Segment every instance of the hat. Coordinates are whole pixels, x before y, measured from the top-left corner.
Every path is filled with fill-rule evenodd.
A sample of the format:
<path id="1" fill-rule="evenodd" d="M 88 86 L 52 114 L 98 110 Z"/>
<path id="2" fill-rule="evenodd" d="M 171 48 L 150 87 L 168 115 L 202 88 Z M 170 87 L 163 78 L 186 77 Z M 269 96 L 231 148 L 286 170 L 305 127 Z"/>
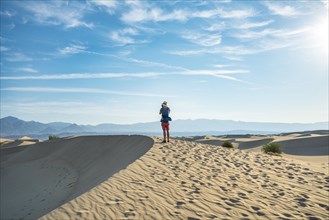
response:
<path id="1" fill-rule="evenodd" d="M 165 101 L 161 104 L 167 105 L 167 101 Z"/>

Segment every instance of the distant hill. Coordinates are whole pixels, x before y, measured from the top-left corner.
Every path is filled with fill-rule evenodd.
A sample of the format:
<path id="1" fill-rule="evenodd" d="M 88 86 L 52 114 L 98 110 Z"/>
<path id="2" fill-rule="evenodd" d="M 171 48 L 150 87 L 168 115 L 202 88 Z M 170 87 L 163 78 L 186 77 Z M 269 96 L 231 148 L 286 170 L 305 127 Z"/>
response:
<path id="1" fill-rule="evenodd" d="M 18 137 L 26 135 L 35 138 L 45 139 L 49 135 L 56 135 L 63 136 L 89 134 L 136 134 L 157 135 L 161 135 L 161 131 L 160 122 L 139 123 L 126 125 L 118 124 L 100 124 L 95 126 L 89 125 L 81 125 L 59 122 L 47 123 L 43 123 L 32 121 L 26 121 L 11 116 L 0 119 L 0 137 Z M 192 135 L 203 135 L 210 134 L 214 135 L 231 134 L 265 134 L 302 131 L 321 130 L 328 130 L 329 126 L 328 122 L 310 123 L 279 123 L 257 122 L 248 122 L 228 120 L 220 120 L 198 119 L 196 120 L 176 120 L 171 123 L 171 128 L 172 134 L 177 136 Z"/>
<path id="2" fill-rule="evenodd" d="M 9 116 L 4 118 L 0 119 L 0 135 L 2 136 L 15 135 L 35 134 L 47 129 L 49 127 L 45 124 L 33 121 L 31 121 L 27 122 L 14 117 Z"/>

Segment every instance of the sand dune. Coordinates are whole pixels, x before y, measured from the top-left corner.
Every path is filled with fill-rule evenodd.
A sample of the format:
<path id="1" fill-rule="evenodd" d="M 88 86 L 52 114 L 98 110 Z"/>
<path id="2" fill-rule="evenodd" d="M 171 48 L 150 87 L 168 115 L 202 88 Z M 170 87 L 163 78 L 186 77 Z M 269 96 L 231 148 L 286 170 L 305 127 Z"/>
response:
<path id="1" fill-rule="evenodd" d="M 316 156 L 329 155 L 329 138 L 328 134 L 323 136 L 317 136 L 305 137 L 297 138 L 286 140 L 281 141 L 279 140 L 275 141 L 277 142 L 281 145 L 282 151 L 287 154 L 297 155 L 304 156 Z"/>
<path id="2" fill-rule="evenodd" d="M 17 140 L 10 140 L 12 141 L 7 141 L 2 143 L 0 151 L 1 153 L 1 161 L 3 162 L 13 154 L 21 151 L 25 149 L 31 145 L 37 143 L 33 141 Z"/>
<path id="3" fill-rule="evenodd" d="M 162 138 L 154 138 L 156 142 L 148 152 L 126 168 L 87 192 L 45 215 L 40 219 L 180 219 L 301 219 L 329 219 L 328 193 L 329 185 L 329 178 L 328 173 L 318 172 L 309 167 L 278 157 L 209 145 L 198 143 L 194 141 L 173 140 L 166 144 L 160 143 Z"/>
<path id="4" fill-rule="evenodd" d="M 323 170 L 319 171 L 310 164 L 288 158 L 266 155 L 259 152 L 250 152 L 250 150 L 258 149 L 260 144 L 273 140 L 283 143 L 284 147 L 297 149 L 310 148 L 320 151 L 327 144 L 325 135 L 312 135 L 305 137 L 293 135 L 264 137 L 264 136 L 237 137 L 229 139 L 235 141 L 236 146 L 244 146 L 246 150 L 224 148 L 210 144 L 227 139 L 227 137 L 200 137 L 191 139 L 195 141 L 174 140 L 165 144 L 161 143 L 162 139 L 158 137 L 151 138 L 140 136 L 103 136 L 75 137 L 43 142 L 27 146 L 21 151 L 8 154 L 5 160 L 1 160 L 1 219 L 59 219 L 63 220 L 80 219 L 238 219 L 329 219 L 328 191 L 329 187 L 329 173 Z M 312 159 L 318 156 L 304 156 Z"/>
<path id="5" fill-rule="evenodd" d="M 0 145 L 2 148 L 2 145 L 13 142 L 15 141 L 11 139 L 1 138 L 0 139 Z"/>
<path id="6" fill-rule="evenodd" d="M 261 137 L 263 138 L 251 138 L 247 140 L 238 139 L 235 141 L 239 144 L 238 147 L 239 149 L 244 150 L 261 146 L 274 140 L 273 138 L 267 138 Z"/>
<path id="7" fill-rule="evenodd" d="M 150 149 L 154 142 L 151 138 L 140 136 L 91 136 L 89 137 L 75 137 L 38 143 L 30 146 L 22 151 L 10 155 L 6 155 L 6 159 L 1 161 L 1 219 L 34 219 L 38 218 L 52 210 L 84 193 L 106 180 L 112 175 L 127 166 L 141 156 Z"/>

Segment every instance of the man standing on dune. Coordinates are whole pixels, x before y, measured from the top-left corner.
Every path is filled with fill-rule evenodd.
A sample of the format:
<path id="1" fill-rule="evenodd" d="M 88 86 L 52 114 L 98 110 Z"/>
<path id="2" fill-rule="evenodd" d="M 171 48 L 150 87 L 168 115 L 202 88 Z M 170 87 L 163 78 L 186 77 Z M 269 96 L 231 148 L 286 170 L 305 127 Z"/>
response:
<path id="1" fill-rule="evenodd" d="M 169 121 L 171 121 L 171 118 L 169 117 L 170 109 L 167 105 L 167 103 L 168 102 L 164 101 L 161 106 L 161 108 L 159 114 L 163 115 L 162 116 L 161 120 L 161 124 L 163 132 L 163 143 L 169 142 Z"/>

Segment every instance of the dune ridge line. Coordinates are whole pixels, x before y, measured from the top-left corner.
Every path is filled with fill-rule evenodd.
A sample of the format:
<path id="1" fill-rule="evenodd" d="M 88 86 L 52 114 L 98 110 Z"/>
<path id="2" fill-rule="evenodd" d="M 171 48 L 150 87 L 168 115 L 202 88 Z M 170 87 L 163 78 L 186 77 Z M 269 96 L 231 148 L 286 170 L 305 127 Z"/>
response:
<path id="1" fill-rule="evenodd" d="M 151 138 L 143 136 L 131 135 L 117 135 L 115 136 L 91 136 L 73 137 L 38 143 L 30 146 L 23 150 L 1 160 L 1 219 L 36 219 L 82 194 L 106 180 L 113 174 L 126 167 L 148 151 L 152 146 L 154 142 Z"/>

